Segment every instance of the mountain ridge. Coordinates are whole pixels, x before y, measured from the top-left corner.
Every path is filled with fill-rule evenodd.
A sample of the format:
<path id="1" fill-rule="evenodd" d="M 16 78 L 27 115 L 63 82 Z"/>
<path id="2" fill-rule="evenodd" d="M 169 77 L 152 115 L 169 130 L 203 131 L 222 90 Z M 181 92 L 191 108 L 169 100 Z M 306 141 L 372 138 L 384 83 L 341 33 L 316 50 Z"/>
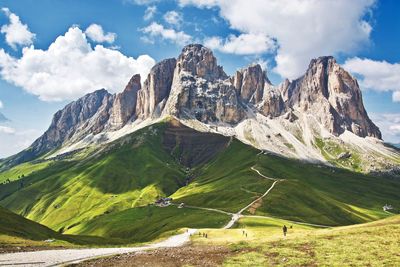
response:
<path id="1" fill-rule="evenodd" d="M 97 90 L 71 103 L 56 113 L 48 130 L 31 145 L 28 149 L 5 161 L 4 165 L 10 166 L 45 155 L 54 156 L 87 146 L 111 141 L 126 134 L 170 116 L 176 117 L 189 127 L 235 137 L 257 148 L 288 157 L 292 157 L 314 161 L 321 161 L 335 164 L 339 154 L 329 155 L 329 151 L 325 151 L 325 144 L 318 143 L 320 139 L 339 147 L 343 144 L 349 144 L 342 153 L 355 150 L 358 158 L 362 150 L 380 154 L 377 165 L 370 164 L 361 170 L 368 171 L 395 166 L 400 156 L 394 151 L 384 146 L 379 129 L 370 119 L 363 105 L 361 92 L 357 80 L 348 73 L 330 56 L 312 59 L 304 76 L 292 81 L 287 80 L 276 86 L 271 83 L 259 64 L 254 64 L 239 70 L 232 76 L 228 76 L 217 62 L 211 50 L 199 44 L 192 44 L 184 47 L 177 59 L 173 58 L 162 60 L 153 67 L 142 84 L 140 75 L 134 74 L 122 93 L 111 95 L 105 89 Z M 353 161 L 341 166 L 353 168 Z M 368 162 L 371 158 L 364 157 L 361 161 Z"/>

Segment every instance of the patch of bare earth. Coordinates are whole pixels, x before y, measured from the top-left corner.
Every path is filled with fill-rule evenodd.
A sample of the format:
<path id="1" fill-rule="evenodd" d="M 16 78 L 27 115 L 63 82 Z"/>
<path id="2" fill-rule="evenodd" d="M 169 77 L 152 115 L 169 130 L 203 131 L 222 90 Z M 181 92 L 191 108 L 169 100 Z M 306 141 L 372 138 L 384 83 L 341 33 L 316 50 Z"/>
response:
<path id="1" fill-rule="evenodd" d="M 226 247 L 220 246 L 184 246 L 186 247 L 169 248 L 157 249 L 148 251 L 133 253 L 118 255 L 110 257 L 100 258 L 86 261 L 81 263 L 70 265 L 71 266 L 83 267 L 96 266 L 106 267 L 117 266 L 131 267 L 136 266 L 169 267 L 192 266 L 201 266 L 205 267 L 210 266 L 219 266 L 224 262 L 225 258 L 237 255 L 240 252 L 235 252 Z"/>
<path id="2" fill-rule="evenodd" d="M 254 215 L 257 209 L 261 206 L 263 202 L 262 198 L 260 198 L 249 207 L 248 210 L 250 214 Z"/>

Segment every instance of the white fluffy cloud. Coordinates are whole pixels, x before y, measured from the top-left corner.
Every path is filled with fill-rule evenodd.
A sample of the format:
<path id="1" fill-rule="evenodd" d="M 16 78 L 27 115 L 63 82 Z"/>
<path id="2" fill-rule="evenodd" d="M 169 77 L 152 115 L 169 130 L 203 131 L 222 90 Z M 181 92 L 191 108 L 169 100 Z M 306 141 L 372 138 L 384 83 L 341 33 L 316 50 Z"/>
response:
<path id="1" fill-rule="evenodd" d="M 177 31 L 173 29 L 168 29 L 166 28 L 161 24 L 154 22 L 148 26 L 142 29 L 142 32 L 148 35 L 149 36 L 146 36 L 144 40 L 148 42 L 152 42 L 152 38 L 160 37 L 165 40 L 175 43 L 182 46 L 183 45 L 187 44 L 192 41 L 192 37 L 184 32 L 182 31 Z"/>
<path id="2" fill-rule="evenodd" d="M 16 130 L 15 132 L 15 129 L 7 126 L 0 126 L 0 133 L 9 134 L 15 134 Z"/>
<path id="3" fill-rule="evenodd" d="M 370 115 L 372 120 L 377 124 L 382 132 L 383 136 L 383 138 L 386 142 L 399 143 L 400 143 L 400 113 L 371 113 Z"/>
<path id="4" fill-rule="evenodd" d="M 40 136 L 43 132 L 42 130 L 28 129 L 17 129 L 10 127 L 0 126 L 0 159 L 14 154 L 22 150 L 27 148 L 32 142 Z"/>
<path id="5" fill-rule="evenodd" d="M 392 64 L 388 62 L 384 61 L 376 61 L 369 59 L 363 59 L 357 57 L 346 60 L 343 67 L 356 75 L 361 76 L 360 83 L 363 88 L 368 89 L 380 91 L 393 91 L 392 97 L 393 101 L 397 101 L 400 102 L 400 63 L 396 63 Z"/>
<path id="6" fill-rule="evenodd" d="M 217 0 L 179 0 L 179 4 L 182 6 L 190 5 L 194 5 L 198 7 L 202 7 L 209 8 L 216 6 L 221 1 Z"/>
<path id="7" fill-rule="evenodd" d="M 4 106 L 2 101 L 0 99 L 0 108 L 1 110 Z"/>
<path id="8" fill-rule="evenodd" d="M 143 18 L 144 20 L 148 20 L 152 19 L 157 11 L 157 7 L 153 5 L 154 6 L 150 6 L 146 8 Z"/>
<path id="9" fill-rule="evenodd" d="M 362 18 L 370 11 L 374 4 L 375 0 L 359 0 L 355 1 L 341 0 L 332 1 L 328 0 L 317 1 L 313 0 L 255 0 L 251 1 L 231 0 L 179 0 L 181 6 L 192 5 L 202 8 L 218 7 L 222 18 L 227 20 L 232 28 L 246 34 L 263 34 L 277 41 L 277 48 L 275 60 L 277 65 L 275 70 L 283 77 L 296 78 L 304 72 L 311 58 L 326 55 L 334 55 L 338 53 L 350 53 L 368 43 L 372 25 Z M 258 53 L 258 46 L 253 46 L 254 53 Z"/>
<path id="10" fill-rule="evenodd" d="M 105 33 L 101 25 L 96 24 L 92 24 L 85 30 L 85 34 L 92 40 L 99 43 L 107 42 L 108 43 L 113 43 L 115 40 L 117 35 L 116 34 L 111 32 Z"/>
<path id="11" fill-rule="evenodd" d="M 178 28 L 181 24 L 183 20 L 183 18 L 182 14 L 176 11 L 169 11 L 165 13 L 163 17 L 166 22 L 171 25 L 178 26 Z"/>
<path id="12" fill-rule="evenodd" d="M 34 37 L 35 39 L 35 34 L 30 31 L 27 25 L 22 23 L 17 15 L 13 13 L 7 8 L 2 8 L 3 13 L 7 16 L 9 20 L 9 24 L 3 25 L 1 28 L 1 33 L 5 34 L 5 39 L 8 45 L 10 45 L 14 50 L 19 45 L 24 46 L 32 44 Z"/>
<path id="13" fill-rule="evenodd" d="M 270 38 L 263 34 L 241 34 L 238 36 L 231 35 L 224 40 L 220 37 L 216 37 L 206 38 L 204 42 L 205 46 L 206 46 L 212 49 L 218 50 L 225 53 L 230 53 L 242 55 L 259 54 L 273 51 L 275 48 L 275 42 Z"/>
<path id="14" fill-rule="evenodd" d="M 147 55 L 142 55 L 135 59 L 124 55 L 118 51 L 106 48 L 101 45 L 96 45 L 93 49 L 88 41 L 85 34 L 77 27 L 71 27 L 64 35 L 60 36 L 51 44 L 47 50 L 36 49 L 33 45 L 23 49 L 21 58 L 15 58 L 6 53 L 3 49 L 0 49 L 0 74 L 3 79 L 20 87 L 46 101 L 56 101 L 74 99 L 85 94 L 104 87 L 112 92 L 117 92 L 123 89 L 129 79 L 134 74 L 139 72 L 142 77 L 146 77 L 150 69 L 155 63 L 154 59 Z"/>

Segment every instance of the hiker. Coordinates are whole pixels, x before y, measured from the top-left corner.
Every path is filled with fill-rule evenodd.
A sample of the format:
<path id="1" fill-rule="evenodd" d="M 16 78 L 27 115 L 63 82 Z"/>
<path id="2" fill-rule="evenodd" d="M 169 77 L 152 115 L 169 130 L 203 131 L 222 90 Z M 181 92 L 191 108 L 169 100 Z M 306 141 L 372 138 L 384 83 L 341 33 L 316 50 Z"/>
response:
<path id="1" fill-rule="evenodd" d="M 208 234 L 205 234 L 205 238 L 208 238 Z"/>
<path id="2" fill-rule="evenodd" d="M 247 231 L 245 234 L 245 235 L 247 239 Z"/>
<path id="3" fill-rule="evenodd" d="M 286 236 L 287 230 L 287 228 L 285 224 L 283 227 L 283 232 L 284 236 Z"/>

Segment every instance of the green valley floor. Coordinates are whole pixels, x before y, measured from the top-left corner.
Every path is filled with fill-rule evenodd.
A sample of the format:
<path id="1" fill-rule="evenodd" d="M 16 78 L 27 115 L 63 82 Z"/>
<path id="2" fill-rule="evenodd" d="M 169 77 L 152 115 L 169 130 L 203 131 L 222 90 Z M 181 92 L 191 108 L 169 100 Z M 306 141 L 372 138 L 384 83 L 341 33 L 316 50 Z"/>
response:
<path id="1" fill-rule="evenodd" d="M 175 266 L 400 266 L 400 252 L 399 248 L 400 234 L 400 216 L 394 216 L 385 219 L 370 223 L 351 226 L 322 229 L 310 228 L 276 219 L 248 218 L 241 219 L 235 229 L 224 230 L 208 229 L 199 229 L 198 233 L 208 233 L 208 238 L 195 234 L 192 238 L 191 245 L 177 248 L 158 249 L 140 253 L 134 253 L 96 259 L 77 264 L 77 266 L 162 266 L 170 267 Z M 284 238 L 281 227 L 285 223 L 290 227 L 288 235 Z M 248 234 L 243 236 L 243 231 Z"/>

